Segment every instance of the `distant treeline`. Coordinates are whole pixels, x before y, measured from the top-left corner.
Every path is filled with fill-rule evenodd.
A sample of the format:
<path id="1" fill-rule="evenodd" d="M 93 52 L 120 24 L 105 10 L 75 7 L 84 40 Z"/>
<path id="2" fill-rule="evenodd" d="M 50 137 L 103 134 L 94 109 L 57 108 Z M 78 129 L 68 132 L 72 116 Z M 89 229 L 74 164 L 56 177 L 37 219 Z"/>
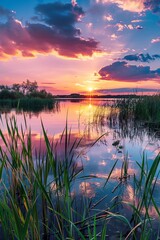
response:
<path id="1" fill-rule="evenodd" d="M 12 109 L 16 109 L 16 111 L 37 112 L 39 112 L 45 110 L 52 110 L 58 106 L 56 101 L 55 100 L 53 95 L 45 90 L 40 90 L 38 89 L 38 85 L 36 81 L 32 82 L 28 80 L 27 80 L 21 84 L 14 84 L 11 86 L 0 85 L 0 112 L 8 112 Z"/>
<path id="2" fill-rule="evenodd" d="M 38 85 L 36 81 L 32 82 L 28 80 L 27 80 L 22 83 L 23 84 L 18 84 L 16 83 L 11 86 L 0 85 L 0 100 L 12 99 L 13 100 L 27 98 L 36 98 L 45 99 L 49 99 L 53 98 L 53 95 L 45 90 L 38 90 Z"/>
<path id="3" fill-rule="evenodd" d="M 93 98 L 138 98 L 139 96 L 135 94 L 131 94 L 119 95 L 98 95 L 94 94 L 94 95 L 92 94 L 86 95 L 75 93 L 68 95 L 55 95 L 55 98 L 62 99 L 78 99 Z"/>

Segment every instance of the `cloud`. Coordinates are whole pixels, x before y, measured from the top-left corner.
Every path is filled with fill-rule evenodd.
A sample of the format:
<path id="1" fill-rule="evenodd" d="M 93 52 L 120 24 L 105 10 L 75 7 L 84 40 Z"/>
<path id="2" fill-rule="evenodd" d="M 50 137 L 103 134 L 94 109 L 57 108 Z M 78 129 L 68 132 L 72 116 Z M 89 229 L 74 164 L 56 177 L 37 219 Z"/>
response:
<path id="1" fill-rule="evenodd" d="M 135 23 L 142 22 L 142 20 L 140 19 L 135 19 L 130 22 Z"/>
<path id="2" fill-rule="evenodd" d="M 118 93 L 116 94 L 121 93 L 133 93 L 131 94 L 146 92 L 146 93 L 149 92 L 157 92 L 157 89 L 140 88 L 116 88 L 114 89 L 97 89 L 96 92 L 99 93 L 103 94 L 114 93 Z"/>
<path id="3" fill-rule="evenodd" d="M 128 26 L 128 29 L 133 30 L 134 28 L 132 24 L 128 24 L 127 28 Z"/>
<path id="4" fill-rule="evenodd" d="M 143 27 L 139 25 L 135 27 L 137 28 L 135 29 L 142 30 L 143 28 Z"/>
<path id="5" fill-rule="evenodd" d="M 158 0 L 96 0 L 97 3 L 114 3 L 118 5 L 118 7 L 123 9 L 124 10 L 132 12 L 136 12 L 139 13 L 143 11 L 150 10 L 154 12 L 155 13 L 160 12 L 160 1 Z"/>
<path id="6" fill-rule="evenodd" d="M 73 6 L 77 5 L 77 1 L 75 0 L 71 0 L 71 2 Z"/>
<path id="7" fill-rule="evenodd" d="M 133 12 L 142 12 L 144 9 L 144 0 L 96 0 L 97 3 L 114 3 L 118 5 L 118 7 L 123 9 L 124 10 L 130 11 Z"/>
<path id="8" fill-rule="evenodd" d="M 151 40 L 151 43 L 159 43 L 160 41 L 160 37 L 158 37 L 156 38 Z"/>
<path id="9" fill-rule="evenodd" d="M 117 39 L 119 37 L 115 34 L 113 34 L 112 33 L 111 38 L 112 41 Z"/>
<path id="10" fill-rule="evenodd" d="M 80 21 L 84 14 L 83 9 L 76 4 L 76 0 L 74 4 L 64 4 L 59 2 L 44 4 L 40 4 L 35 8 L 36 16 L 34 17 L 35 23 L 28 23 L 23 27 L 22 23 L 13 17 L 14 16 L 10 17 L 10 11 L 5 10 L 0 9 L 0 13 L 8 17 L 6 22 L 0 22 L 0 58 L 6 58 L 10 56 L 20 55 L 20 54 L 24 57 L 33 57 L 37 54 L 54 54 L 67 57 L 74 58 L 78 58 L 81 56 L 91 56 L 97 52 L 101 52 L 98 47 L 98 42 L 95 40 L 90 38 L 88 39 L 81 37 L 81 33 L 80 29 L 76 28 L 75 24 Z"/>
<path id="11" fill-rule="evenodd" d="M 13 16 L 14 16 L 14 11 L 11 11 L 0 6 L 0 16 L 6 17 L 9 18 Z"/>
<path id="12" fill-rule="evenodd" d="M 155 14 L 156 13 L 160 12 L 160 1 L 158 0 L 145 0 L 144 3 L 145 8 L 148 9 L 152 10 Z"/>
<path id="13" fill-rule="evenodd" d="M 128 55 L 124 56 L 122 60 L 132 61 L 147 62 L 153 61 L 157 59 L 160 59 L 160 55 L 159 54 L 149 55 L 148 53 L 146 54 L 138 54 Z"/>
<path id="14" fill-rule="evenodd" d="M 111 21 L 113 21 L 113 18 L 111 14 L 107 14 L 109 15 L 104 15 L 103 19 L 110 22 Z"/>
<path id="15" fill-rule="evenodd" d="M 127 26 L 121 23 L 117 23 L 116 26 L 118 29 L 118 31 L 123 31 L 125 28 Z"/>
<path id="16" fill-rule="evenodd" d="M 54 82 L 41 82 L 41 84 L 50 85 L 57 84 Z"/>
<path id="17" fill-rule="evenodd" d="M 76 28 L 74 26 L 76 22 L 81 21 L 79 20 L 83 17 L 84 13 L 83 9 L 76 4 L 74 4 L 74 6 L 71 4 L 65 4 L 58 2 L 54 2 L 56 3 L 40 4 L 35 8 L 36 13 L 39 15 L 39 21 L 44 22 L 48 25 L 54 28 L 55 31 L 57 31 L 57 33 L 67 36 L 72 35 L 70 36 L 80 35 L 80 30 Z"/>
<path id="18" fill-rule="evenodd" d="M 160 79 L 160 68 L 155 70 L 151 70 L 149 66 L 139 66 L 126 64 L 128 63 L 124 61 L 118 61 L 116 62 L 115 62 L 110 65 L 103 67 L 99 72 L 99 74 L 103 80 L 111 80 L 127 82 L 134 82 L 154 79 Z"/>
<path id="19" fill-rule="evenodd" d="M 142 26 L 138 25 L 136 26 L 132 24 L 126 24 L 118 23 L 114 26 L 118 28 L 117 32 L 118 31 L 123 31 L 124 29 L 135 30 L 136 29 L 141 30 L 144 28 Z"/>

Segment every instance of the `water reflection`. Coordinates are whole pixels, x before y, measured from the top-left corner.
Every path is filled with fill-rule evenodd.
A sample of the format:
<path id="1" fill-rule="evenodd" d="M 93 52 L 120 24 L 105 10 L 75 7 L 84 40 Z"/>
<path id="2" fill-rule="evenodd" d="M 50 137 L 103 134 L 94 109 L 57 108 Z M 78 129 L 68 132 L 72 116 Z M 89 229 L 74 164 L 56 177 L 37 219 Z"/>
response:
<path id="1" fill-rule="evenodd" d="M 94 173 L 99 174 L 96 172 L 101 168 L 106 168 L 111 166 L 111 161 L 118 159 L 120 163 L 122 163 L 123 157 L 127 152 L 130 157 L 129 160 L 133 168 L 136 166 L 135 161 L 141 162 L 144 149 L 149 161 L 153 159 L 159 151 L 159 141 L 155 140 L 155 135 L 153 136 L 140 126 L 139 127 L 135 126 L 133 122 L 127 122 L 122 121 L 121 124 L 118 120 L 118 114 L 119 110 L 111 107 L 112 100 L 107 101 L 95 100 L 79 100 L 75 102 L 65 101 L 57 103 L 51 110 L 47 109 L 37 113 L 32 112 L 26 113 L 15 110 L 10 110 L 10 112 L 6 113 L 1 112 L 2 121 L 1 128 L 6 138 L 7 138 L 7 127 L 5 121 L 6 115 L 8 118 L 16 116 L 19 129 L 20 127 L 25 128 L 24 119 L 26 120 L 28 127 L 32 129 L 33 148 L 40 148 L 45 152 L 45 147 L 42 130 L 41 119 L 43 123 L 50 139 L 58 143 L 61 138 L 61 143 L 62 144 L 57 144 L 57 152 L 61 152 L 62 156 L 63 154 L 65 134 L 62 140 L 61 137 L 67 121 L 68 133 L 70 130 L 70 147 L 76 139 L 82 139 L 80 146 L 76 150 L 84 164 L 90 170 L 89 173 Z M 120 141 L 118 145 L 112 144 L 116 141 Z M 104 136 L 97 141 L 95 140 L 104 134 Z M 93 166 L 97 169 L 93 171 Z M 41 142 L 41 148 L 40 146 L 39 142 Z M 1 143 L 3 147 L 2 140 Z"/>
<path id="2" fill-rule="evenodd" d="M 82 170 L 79 181 L 74 183 L 72 191 L 73 194 L 82 195 L 90 199 L 98 200 L 108 194 L 108 200 L 100 206 L 103 208 L 108 206 L 111 201 L 115 198 L 118 203 L 119 195 L 124 202 L 131 203 L 137 206 L 139 201 L 135 196 L 133 184 L 133 177 L 138 175 L 140 170 L 136 162 L 141 163 L 144 150 L 147 157 L 148 168 L 150 168 L 155 157 L 159 152 L 159 140 L 155 134 L 151 135 L 151 132 L 144 128 L 135 124 L 133 121 L 129 122 L 123 121 L 119 122 L 118 116 L 119 110 L 110 107 L 111 100 L 106 103 L 94 100 L 90 101 L 87 100 L 75 102 L 65 101 L 60 102 L 51 110 L 47 109 L 37 112 L 23 112 L 15 110 L 11 110 L 7 112 L 1 112 L 1 118 L 0 127 L 3 131 L 3 134 L 9 146 L 11 144 L 7 129 L 6 118 L 11 118 L 16 117 L 19 129 L 24 128 L 24 140 L 27 141 L 28 136 L 27 129 L 31 129 L 32 151 L 38 150 L 44 155 L 46 151 L 46 144 L 42 128 L 41 119 L 45 127 L 49 141 L 53 146 L 53 150 L 57 161 L 63 161 L 67 156 L 74 157 L 74 165 L 70 169 L 79 172 Z M 59 191 L 55 182 L 52 182 L 52 176 L 50 173 L 49 179 L 51 183 L 49 188 L 53 191 Z M 127 174 L 128 178 L 124 180 L 122 176 L 124 173 L 124 163 L 126 155 L 128 160 L 127 167 Z M 148 210 L 151 216 L 157 216 L 152 204 Z M 156 186 L 154 194 L 157 194 L 156 201 L 158 202 L 159 193 L 157 195 L 159 188 Z M 3 149 L 7 148 L 0 137 L 0 144 Z M 102 188 L 109 177 L 110 180 L 106 188 Z M 20 140 L 17 144 L 18 149 L 23 148 Z M 120 211 L 121 207 L 117 203 L 115 211 Z M 110 171 L 115 163 L 117 164 L 110 175 Z M 127 205 L 124 205 L 127 215 Z M 26 130 L 25 121 L 27 122 L 27 128 Z M 143 208 L 141 213 L 145 214 Z"/>
<path id="3" fill-rule="evenodd" d="M 100 183 L 98 182 L 91 183 L 89 182 L 81 182 L 79 186 L 80 192 L 85 196 L 89 198 L 91 198 L 95 197 L 96 191 L 95 186 L 96 188 L 100 186 Z"/>
<path id="4" fill-rule="evenodd" d="M 66 137 L 64 132 L 62 139 L 62 133 L 65 127 L 67 120 L 68 133 L 70 131 L 69 148 L 73 145 L 74 141 L 78 141 L 82 139 L 76 151 L 79 158 L 83 163 L 85 167 L 85 173 L 90 174 L 96 174 L 100 175 L 107 174 L 107 170 L 112 166 L 111 162 L 118 159 L 119 169 L 121 168 L 122 162 L 125 154 L 128 152 L 129 157 L 130 167 L 132 169 L 136 168 L 136 161 L 141 162 L 144 149 L 148 159 L 149 164 L 159 151 L 159 140 L 154 140 L 156 136 L 152 136 L 147 131 L 141 127 L 137 128 L 133 122 L 121 123 L 118 122 L 118 109 L 111 108 L 111 100 L 107 101 L 101 101 L 91 100 L 93 101 L 86 100 L 84 101 L 77 102 L 63 101 L 58 103 L 51 111 L 47 110 L 37 113 L 31 112 L 25 114 L 19 111 L 13 110 L 6 114 L 1 112 L 2 121 L 1 124 L 5 138 L 7 139 L 7 127 L 5 121 L 6 115 L 9 119 L 16 115 L 18 126 L 21 129 L 21 125 L 25 130 L 24 117 L 26 120 L 28 127 L 32 129 L 32 133 L 33 149 L 41 149 L 41 151 L 45 152 L 45 146 L 41 123 L 42 120 L 47 132 L 50 141 L 54 140 L 57 144 L 56 145 L 57 150 L 63 157 L 64 151 L 65 139 Z M 96 142 L 96 139 L 102 135 L 105 134 L 105 135 Z M 0 141 L 1 146 L 4 147 L 2 139 Z M 118 141 L 118 145 L 112 144 Z M 119 172 L 117 176 L 121 173 Z"/>
<path id="5" fill-rule="evenodd" d="M 14 108 L 17 115 L 19 114 L 28 113 L 30 116 L 31 117 L 34 115 L 38 116 L 42 111 L 45 112 L 57 112 L 60 110 L 59 106 L 59 101 L 51 99 L 24 99 L 20 100 L 1 100 L 0 107 L 0 113 L 2 114 L 11 113 Z"/>
<path id="6" fill-rule="evenodd" d="M 160 127 L 159 123 L 154 123 L 144 122 L 143 120 L 139 120 L 135 119 L 133 115 L 128 112 L 127 113 L 127 117 L 124 112 L 117 107 L 114 106 L 114 102 L 110 102 L 110 105 L 104 103 L 100 106 L 97 109 L 97 110 L 94 115 L 94 124 L 104 126 L 108 125 L 108 127 L 114 129 L 116 134 L 120 137 L 123 138 L 129 138 L 134 141 L 135 141 L 136 137 L 142 141 L 146 135 L 150 139 L 155 139 L 160 137 L 160 132 L 159 127 Z"/>
<path id="7" fill-rule="evenodd" d="M 136 196 L 135 190 L 133 186 L 129 183 L 130 184 L 126 184 L 124 193 L 122 199 L 126 204 L 125 207 L 126 207 L 131 210 L 130 205 L 131 203 L 137 210 L 140 205 L 141 199 L 141 197 Z M 158 212 L 159 210 L 160 212 L 160 205 L 158 208 L 159 202 L 159 192 L 158 195 L 156 191 L 155 191 L 153 196 L 155 200 L 158 205 L 157 204 L 158 209 L 156 211 L 155 207 L 151 204 L 150 205 L 147 209 L 147 213 L 146 211 L 146 207 L 144 205 L 142 208 L 141 212 L 143 215 L 148 214 L 152 218 L 156 218 L 158 220 L 159 217 Z"/>
<path id="8" fill-rule="evenodd" d="M 110 178 L 113 179 L 121 179 L 122 173 L 122 169 L 118 168 L 115 168 L 113 172 L 111 173 Z M 109 174 L 105 173 L 98 173 L 95 175 L 99 178 L 106 179 L 109 177 Z M 137 169 L 130 168 L 128 168 L 127 173 L 128 171 L 128 176 L 134 176 L 134 173 L 135 175 L 137 171 L 135 170 Z"/>

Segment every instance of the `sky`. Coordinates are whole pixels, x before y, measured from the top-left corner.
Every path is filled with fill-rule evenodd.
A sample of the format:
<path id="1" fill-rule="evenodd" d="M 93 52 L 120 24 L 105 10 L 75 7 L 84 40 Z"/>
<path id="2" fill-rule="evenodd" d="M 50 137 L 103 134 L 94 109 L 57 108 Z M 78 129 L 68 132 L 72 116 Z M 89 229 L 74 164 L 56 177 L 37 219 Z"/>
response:
<path id="1" fill-rule="evenodd" d="M 11 85 L 14 83 L 21 83 L 27 79 L 31 81 L 36 81 L 40 87 L 55 94 L 86 93 L 92 91 L 98 94 L 121 92 L 144 91 L 148 92 L 160 89 L 160 13 L 160 0 L 154 0 L 63 0 L 59 1 L 53 0 L 29 0 L 25 1 L 17 0 L 0 0 L 0 84 Z"/>

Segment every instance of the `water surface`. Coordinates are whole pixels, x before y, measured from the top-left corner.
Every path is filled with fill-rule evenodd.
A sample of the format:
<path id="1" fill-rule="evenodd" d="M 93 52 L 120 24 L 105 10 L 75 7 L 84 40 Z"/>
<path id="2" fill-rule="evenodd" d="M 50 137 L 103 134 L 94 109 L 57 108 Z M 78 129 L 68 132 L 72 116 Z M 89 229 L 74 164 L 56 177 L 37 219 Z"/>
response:
<path id="1" fill-rule="evenodd" d="M 148 167 L 150 167 L 159 152 L 160 139 L 143 128 L 133 129 L 133 125 L 125 125 L 122 127 L 116 118 L 111 119 L 110 114 L 111 110 L 110 106 L 114 100 L 97 100 L 89 99 L 87 100 L 75 101 L 71 100 L 61 101 L 51 110 L 45 110 L 36 113 L 32 112 L 24 112 L 13 109 L 9 112 L 5 112 L 1 113 L 2 122 L 1 123 L 1 128 L 5 136 L 7 137 L 7 129 L 5 121 L 5 118 L 13 118 L 15 115 L 19 128 L 22 126 L 25 128 L 25 120 L 32 133 L 33 149 L 41 148 L 41 151 L 45 150 L 43 134 L 42 131 L 42 121 L 50 139 L 57 141 L 61 136 L 66 124 L 68 129 L 71 129 L 70 138 L 71 144 L 76 139 L 84 138 L 83 139 L 80 145 L 75 151 L 77 157 L 75 159 L 76 163 L 79 168 L 84 167 L 80 177 L 86 176 L 86 178 L 79 179 L 75 184 L 73 188 L 73 194 L 83 195 L 90 199 L 97 201 L 108 194 L 105 201 L 101 206 L 102 208 L 106 207 L 114 197 L 120 197 L 125 201 L 139 201 L 134 198 L 134 192 L 133 179 L 134 175 L 138 176 L 140 170 L 137 164 L 142 162 L 143 155 L 147 159 Z M 126 158 L 128 162 L 128 168 L 127 172 L 129 176 L 125 182 L 119 186 L 119 182 L 122 172 L 122 165 Z M 112 167 L 117 160 L 117 163 L 111 176 L 111 180 L 107 183 L 107 187 L 104 187 L 105 182 Z M 61 157 L 64 153 L 64 145 L 62 140 L 62 144 L 58 146 L 58 150 Z M 159 202 L 160 195 L 157 187 L 155 194 L 156 201 Z M 154 218 L 156 214 L 152 206 L 151 205 L 150 213 Z M 126 215 L 130 213 L 126 208 Z M 2 141 L 1 139 L 1 146 L 4 147 Z M 96 140 L 100 137 L 99 141 Z"/>

